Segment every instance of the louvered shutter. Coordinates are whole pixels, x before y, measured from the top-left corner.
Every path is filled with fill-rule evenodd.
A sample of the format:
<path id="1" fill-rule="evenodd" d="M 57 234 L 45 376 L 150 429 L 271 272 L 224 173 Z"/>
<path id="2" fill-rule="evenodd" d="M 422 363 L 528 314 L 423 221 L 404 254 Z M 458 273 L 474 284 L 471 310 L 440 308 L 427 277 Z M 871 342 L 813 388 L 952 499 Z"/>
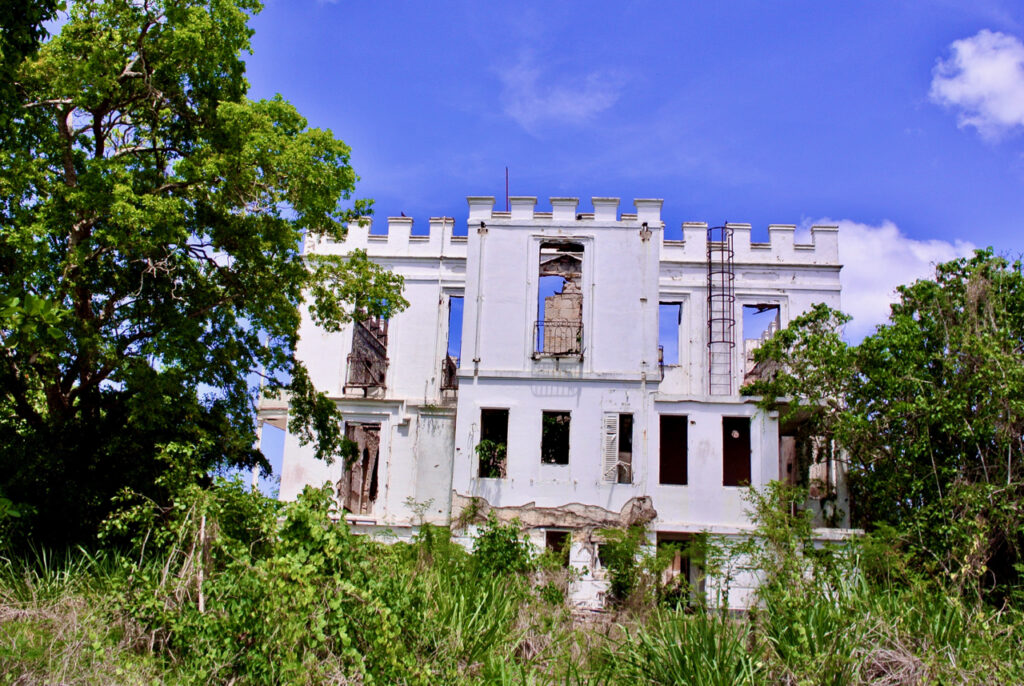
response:
<path id="1" fill-rule="evenodd" d="M 617 481 L 618 447 L 618 430 L 619 418 L 617 413 L 605 413 L 603 421 L 602 449 L 603 447 L 602 481 L 613 483 Z"/>

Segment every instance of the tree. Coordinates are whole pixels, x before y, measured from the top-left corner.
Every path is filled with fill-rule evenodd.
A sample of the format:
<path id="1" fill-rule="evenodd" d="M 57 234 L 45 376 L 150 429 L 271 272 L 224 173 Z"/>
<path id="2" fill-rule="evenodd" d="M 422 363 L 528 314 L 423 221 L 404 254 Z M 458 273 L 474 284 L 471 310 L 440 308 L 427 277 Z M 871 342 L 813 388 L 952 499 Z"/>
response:
<path id="1" fill-rule="evenodd" d="M 313 319 L 330 331 L 356 316 L 387 316 L 404 307 L 401 278 L 373 265 L 362 252 L 346 257 L 302 256 L 301 241 L 319 237 L 342 239 L 346 224 L 369 212 L 369 202 L 357 200 L 346 208 L 357 178 L 349 163 L 349 148 L 328 131 L 313 128 L 282 98 L 247 100 L 242 53 L 250 50 L 248 16 L 261 8 L 258 0 L 83 0 L 72 4 L 63 30 L 19 66 L 15 84 L 18 106 L 0 155 L 0 489 L 35 511 L 36 537 L 76 540 L 90 533 L 118 487 L 151 493 L 162 447 L 176 442 L 195 446 L 205 465 L 268 466 L 253 446 L 256 393 L 248 377 L 259 373 L 269 390 L 292 393 L 291 429 L 316 444 L 318 456 L 331 458 L 342 443 L 336 406 L 315 389 L 294 353 L 304 296 Z"/>
<path id="2" fill-rule="evenodd" d="M 787 398 L 789 417 L 810 414 L 806 432 L 835 440 L 850 461 L 851 495 L 856 523 L 869 529 L 883 523 L 899 528 L 921 560 L 965 588 L 1002 592 L 1020 580 L 1024 538 L 1024 266 L 984 251 L 936 267 L 935 278 L 900 287 L 889 321 L 857 345 L 843 344 L 837 328 L 849 318 L 822 305 L 797 318 L 758 351 L 757 359 L 777 361 L 781 369 L 774 377 L 752 383 L 744 392 L 762 396 L 764 406 Z"/>
<path id="3" fill-rule="evenodd" d="M 8 0 L 0 5 L 0 131 L 12 118 L 12 109 L 16 109 L 17 94 L 14 77 L 23 60 L 36 51 L 39 44 L 47 34 L 43 24 L 54 17 L 58 4 L 58 0 Z"/>

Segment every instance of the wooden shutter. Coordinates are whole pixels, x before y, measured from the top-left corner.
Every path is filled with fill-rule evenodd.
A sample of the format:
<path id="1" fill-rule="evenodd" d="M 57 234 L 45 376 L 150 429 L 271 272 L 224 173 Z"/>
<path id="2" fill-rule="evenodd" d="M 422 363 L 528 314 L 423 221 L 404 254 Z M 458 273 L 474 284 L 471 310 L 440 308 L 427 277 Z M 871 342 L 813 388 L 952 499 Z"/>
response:
<path id="1" fill-rule="evenodd" d="M 602 455 L 603 459 L 602 470 L 602 481 L 614 483 L 617 481 L 618 447 L 618 432 L 619 418 L 617 413 L 605 413 L 603 418 Z"/>

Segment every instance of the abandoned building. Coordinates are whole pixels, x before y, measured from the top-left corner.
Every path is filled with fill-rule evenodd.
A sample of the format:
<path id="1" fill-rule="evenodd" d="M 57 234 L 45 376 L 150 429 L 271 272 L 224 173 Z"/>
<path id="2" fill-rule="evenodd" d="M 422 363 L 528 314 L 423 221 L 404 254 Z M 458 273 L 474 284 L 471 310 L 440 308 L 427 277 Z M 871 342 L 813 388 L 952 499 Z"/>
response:
<path id="1" fill-rule="evenodd" d="M 684 223 L 681 240 L 665 240 L 660 200 L 637 199 L 634 213 L 620 213 L 618 198 L 593 198 L 593 212 L 581 212 L 577 198 L 551 198 L 551 211 L 537 212 L 534 197 L 511 197 L 509 211 L 495 211 L 493 197 L 468 197 L 468 219 L 461 227 L 451 218 L 430 218 L 427 232 L 414 232 L 411 217 L 388 218 L 386 229 L 352 225 L 344 241 L 306 241 L 307 253 L 344 254 L 357 249 L 404 277 L 408 308 L 389 321 L 362 321 L 330 334 L 305 319 L 298 350 L 318 388 L 334 398 L 345 416 L 345 434 L 358 446 L 354 459 L 326 464 L 293 435 L 286 435 L 279 497 L 292 500 L 306 484 L 334 483 L 346 517 L 357 530 L 379 535 L 411 536 L 422 521 L 448 525 L 467 542 L 490 511 L 505 520 L 517 517 L 539 549 L 568 547 L 568 562 L 582 572 L 570 595 L 580 605 L 600 604 L 605 585 L 599 554 L 601 528 L 646 524 L 653 544 L 684 542 L 700 532 L 741 538 L 750 528 L 742 487 L 795 478 L 798 444 L 793 431 L 738 391 L 746 379 L 772 371 L 754 365 L 752 353 L 762 340 L 819 301 L 838 309 L 840 297 L 837 227 L 813 226 L 808 244 L 796 243 L 794 225 L 770 225 L 768 242 L 751 242 L 751 225 Z M 848 509 L 841 465 L 829 456 L 810 466 L 818 538 L 843 538 Z M 261 419 L 284 429 L 288 403 L 268 400 L 261 407 Z M 743 608 L 755 580 L 738 576 L 724 603 Z M 697 576 L 685 559 L 677 559 L 670 572 Z"/>

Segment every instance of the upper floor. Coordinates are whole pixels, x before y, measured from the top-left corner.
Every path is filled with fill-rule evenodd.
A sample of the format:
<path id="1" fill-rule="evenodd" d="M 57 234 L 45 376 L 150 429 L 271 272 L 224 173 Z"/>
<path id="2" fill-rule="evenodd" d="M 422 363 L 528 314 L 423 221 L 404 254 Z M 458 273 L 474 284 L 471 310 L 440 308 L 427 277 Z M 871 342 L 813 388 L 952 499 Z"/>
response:
<path id="1" fill-rule="evenodd" d="M 840 295 L 837 227 L 812 226 L 807 243 L 797 243 L 795 225 L 768 226 L 769 242 L 752 242 L 749 223 L 709 228 L 706 223 L 688 222 L 682 226 L 682 240 L 665 240 L 661 199 L 635 199 L 633 213 L 621 212 L 618 198 L 592 198 L 593 212 L 581 212 L 577 198 L 551 198 L 551 211 L 537 211 L 536 197 L 512 197 L 507 212 L 495 211 L 493 197 L 470 197 L 465 225 L 444 217 L 430 218 L 426 233 L 415 233 L 412 217 L 389 217 L 385 233 L 368 221 L 351 227 L 344 241 L 308 240 L 305 250 L 335 255 L 361 249 L 379 263 L 403 276 L 410 307 L 387 322 L 354 323 L 336 335 L 318 331 L 307 320 L 301 333 L 300 351 L 320 387 L 335 395 L 357 394 L 434 401 L 453 395 L 460 377 L 579 379 L 656 383 L 666 399 L 735 395 L 751 367 L 751 353 L 761 339 L 819 301 L 838 308 Z"/>

